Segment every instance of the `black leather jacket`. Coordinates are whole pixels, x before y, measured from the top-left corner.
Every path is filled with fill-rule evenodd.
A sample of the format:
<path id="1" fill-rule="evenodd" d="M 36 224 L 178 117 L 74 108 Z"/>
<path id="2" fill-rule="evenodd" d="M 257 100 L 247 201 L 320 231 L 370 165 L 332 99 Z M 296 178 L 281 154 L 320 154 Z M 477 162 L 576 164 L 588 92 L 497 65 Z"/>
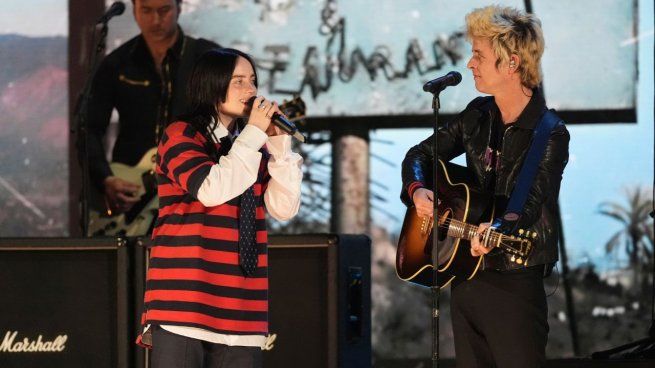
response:
<path id="1" fill-rule="evenodd" d="M 481 97 L 474 100 L 451 122 L 438 130 L 438 152 L 441 159 L 449 161 L 463 153 L 466 155 L 467 166 L 483 191 L 492 192 L 499 203 L 506 205 L 531 142 L 534 130 L 546 109 L 545 101 L 539 90 L 535 90 L 532 98 L 515 123 L 506 130 L 503 136 L 500 162 L 495 177 L 495 183 L 489 181 L 494 179 L 493 172 L 485 170 L 484 156 L 492 135 L 493 119 L 499 119 L 499 111 L 492 97 Z M 537 232 L 537 239 L 534 243 L 534 249 L 527 262 L 528 266 L 547 264 L 554 264 L 558 259 L 558 197 L 563 171 L 568 161 L 569 134 L 564 124 L 560 123 L 552 131 L 544 154 L 524 207 L 523 214 L 517 223 L 513 224 L 514 229 L 504 229 L 511 231 L 519 228 Z M 431 136 L 409 150 L 402 164 L 403 189 L 401 195 L 402 200 L 407 206 L 412 203 L 408 193 L 409 186 L 416 181 L 420 186 L 431 187 L 433 157 Z M 525 267 L 509 261 L 509 256 L 493 250 L 485 258 L 485 269 L 507 270 Z M 505 208 L 496 208 L 496 214 L 501 215 Z"/>

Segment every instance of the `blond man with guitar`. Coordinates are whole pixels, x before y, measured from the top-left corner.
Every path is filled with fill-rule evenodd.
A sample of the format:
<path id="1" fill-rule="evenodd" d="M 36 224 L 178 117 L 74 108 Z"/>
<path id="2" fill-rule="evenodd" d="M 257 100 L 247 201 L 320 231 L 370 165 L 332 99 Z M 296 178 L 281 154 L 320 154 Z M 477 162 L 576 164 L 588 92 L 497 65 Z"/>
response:
<path id="1" fill-rule="evenodd" d="M 545 46 L 540 21 L 534 16 L 509 7 L 490 6 L 474 10 L 466 16 L 467 36 L 472 45 L 472 55 L 467 65 L 478 91 L 491 96 L 475 98 L 455 119 L 438 130 L 437 141 L 439 163 L 435 161 L 431 136 L 409 150 L 403 163 L 403 201 L 409 206 L 414 206 L 418 217 L 431 218 L 433 211 L 432 171 L 439 166 L 440 174 L 452 186 L 446 190 L 438 185 L 440 203 L 438 211 L 440 228 L 444 225 L 448 235 L 468 239 L 470 243 L 459 242 L 458 257 L 467 256 L 475 261 L 461 261 L 473 265 L 475 277 L 459 277 L 456 271 L 446 274 L 452 286 L 451 310 L 458 367 L 541 367 L 545 365 L 545 353 L 548 331 L 546 298 L 542 279 L 557 261 L 558 223 L 557 202 L 563 171 L 568 159 L 569 134 L 562 121 L 547 109 L 542 93 L 538 87 L 541 81 L 540 62 Z M 462 221 L 459 229 L 453 229 L 454 219 L 441 220 L 442 212 L 457 213 L 453 208 L 460 202 L 472 208 L 471 197 L 467 196 L 474 191 L 485 194 L 490 202 L 481 206 L 485 215 L 474 220 L 466 210 L 465 221 L 474 222 L 474 228 Z M 452 199 L 460 192 L 449 189 L 459 187 L 444 163 L 465 153 L 469 178 L 464 192 L 467 198 Z M 528 250 L 518 260 L 509 243 L 526 232 L 531 235 Z M 539 131 L 550 123 L 551 129 L 547 130 L 542 151 L 534 155 L 531 149 Z M 535 173 L 531 180 L 522 180 L 522 172 L 525 165 Z M 525 192 L 524 200 L 517 210 L 513 205 L 519 192 Z M 453 268 L 454 261 L 438 270 Z"/>

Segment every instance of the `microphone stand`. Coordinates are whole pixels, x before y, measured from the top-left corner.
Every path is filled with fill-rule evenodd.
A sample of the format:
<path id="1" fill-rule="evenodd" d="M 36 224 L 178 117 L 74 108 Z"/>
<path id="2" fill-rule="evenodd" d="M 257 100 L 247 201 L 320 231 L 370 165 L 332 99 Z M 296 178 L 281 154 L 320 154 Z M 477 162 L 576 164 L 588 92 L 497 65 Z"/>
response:
<path id="1" fill-rule="evenodd" d="M 89 203 L 90 185 L 88 143 L 88 107 L 91 95 L 93 82 L 98 66 L 99 56 L 104 53 L 106 45 L 106 39 L 108 31 L 107 21 L 101 22 L 100 37 L 94 49 L 90 49 L 90 62 L 85 85 L 81 93 L 78 97 L 73 118 L 74 124 L 70 132 L 79 134 L 77 138 L 78 160 L 82 169 L 82 181 L 80 197 L 80 210 L 81 214 L 80 223 L 83 236 L 88 237 L 89 217 Z M 92 43 L 94 45 L 96 29 L 98 24 L 95 24 L 93 31 Z"/>
<path id="2" fill-rule="evenodd" d="M 433 94 L 433 99 L 432 106 L 434 117 L 432 148 L 433 154 L 433 216 L 431 261 L 433 266 L 433 280 L 431 288 L 432 306 L 431 312 L 432 314 L 432 368 L 438 368 L 439 364 L 439 319 L 440 315 L 439 308 L 440 288 L 438 285 L 438 243 L 439 235 L 438 212 L 438 194 L 437 185 L 438 173 L 437 134 L 439 125 L 438 114 L 440 106 L 439 94 L 441 90 L 436 90 Z"/>

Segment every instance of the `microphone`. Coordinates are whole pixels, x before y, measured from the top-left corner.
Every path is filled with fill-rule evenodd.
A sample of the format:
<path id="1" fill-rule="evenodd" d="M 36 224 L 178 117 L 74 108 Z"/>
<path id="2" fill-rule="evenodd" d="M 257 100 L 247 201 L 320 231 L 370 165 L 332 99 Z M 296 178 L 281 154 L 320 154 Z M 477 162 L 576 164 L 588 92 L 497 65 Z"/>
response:
<path id="1" fill-rule="evenodd" d="M 271 118 L 271 122 L 288 134 L 292 136 L 301 142 L 304 143 L 306 139 L 304 135 L 298 131 L 296 125 L 285 117 L 275 112 Z M 247 102 L 248 106 L 252 109 L 256 96 L 252 96 Z"/>
<path id="2" fill-rule="evenodd" d="M 121 1 L 115 1 L 106 11 L 102 17 L 98 20 L 96 24 L 104 24 L 108 22 L 112 17 L 122 15 L 125 9 L 125 4 Z"/>
<path id="3" fill-rule="evenodd" d="M 447 75 L 432 80 L 428 82 L 423 85 L 423 91 L 428 92 L 435 94 L 439 93 L 447 87 L 450 86 L 456 86 L 461 82 L 462 78 L 461 74 L 455 71 L 451 71 Z"/>

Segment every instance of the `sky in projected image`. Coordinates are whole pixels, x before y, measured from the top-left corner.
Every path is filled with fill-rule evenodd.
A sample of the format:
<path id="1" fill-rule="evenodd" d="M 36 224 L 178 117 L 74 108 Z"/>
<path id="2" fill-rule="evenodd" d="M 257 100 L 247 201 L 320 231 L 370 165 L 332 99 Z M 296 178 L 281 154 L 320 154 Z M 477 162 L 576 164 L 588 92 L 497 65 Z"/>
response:
<path id="1" fill-rule="evenodd" d="M 68 36 L 68 2 L 64 0 L 40 0 L 36 1 L 12 0 L 5 0 L 1 2 L 3 6 L 0 16 L 0 34 L 17 34 L 34 37 L 39 36 Z"/>
<path id="2" fill-rule="evenodd" d="M 461 110 L 477 93 L 465 64 L 470 56 L 470 46 L 463 35 L 464 15 L 474 8 L 488 5 L 488 1 L 475 0 L 466 2 L 437 0 L 378 1 L 368 0 L 350 1 L 324 0 L 184 0 L 180 23 L 187 34 L 212 39 L 223 46 L 239 48 L 256 56 L 260 76 L 260 92 L 279 100 L 299 92 L 308 105 L 307 110 L 314 116 L 351 116 L 429 114 L 431 101 L 420 88 L 424 82 L 453 70 L 459 71 L 464 77 L 461 85 L 442 94 L 442 111 L 453 113 Z M 551 107 L 559 109 L 619 109 L 634 108 L 635 102 L 636 55 L 634 8 L 633 1 L 596 1 L 532 0 L 534 10 L 542 20 L 547 44 L 543 65 L 546 96 Z M 131 2 L 126 2 L 128 9 L 125 14 L 110 23 L 110 47 L 115 47 L 138 33 L 131 15 Z M 496 3 L 524 8 L 522 0 L 504 0 Z M 602 17 L 603 35 L 593 31 Z"/>

